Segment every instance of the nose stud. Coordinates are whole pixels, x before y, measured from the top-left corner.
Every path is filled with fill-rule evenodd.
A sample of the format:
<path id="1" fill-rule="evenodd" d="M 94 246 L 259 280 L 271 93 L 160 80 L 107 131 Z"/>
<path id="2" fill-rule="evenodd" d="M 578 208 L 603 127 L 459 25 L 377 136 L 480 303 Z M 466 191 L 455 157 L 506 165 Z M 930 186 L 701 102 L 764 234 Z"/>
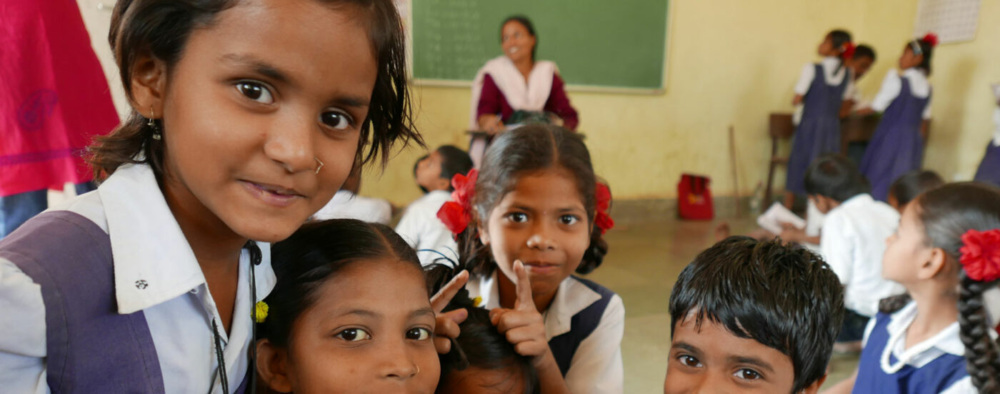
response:
<path id="1" fill-rule="evenodd" d="M 324 164 L 321 160 L 314 156 L 314 159 L 318 164 L 317 168 L 315 170 L 315 174 L 318 174 L 323 166 L 324 166 Z"/>

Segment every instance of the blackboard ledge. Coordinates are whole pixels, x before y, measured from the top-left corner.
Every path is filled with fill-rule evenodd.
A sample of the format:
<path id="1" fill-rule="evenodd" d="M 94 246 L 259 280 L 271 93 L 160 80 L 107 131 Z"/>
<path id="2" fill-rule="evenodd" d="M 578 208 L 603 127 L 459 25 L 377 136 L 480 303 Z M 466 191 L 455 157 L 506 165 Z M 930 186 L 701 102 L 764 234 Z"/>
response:
<path id="1" fill-rule="evenodd" d="M 635 88 L 606 86 L 578 85 L 568 84 L 565 89 L 570 92 L 593 93 L 616 94 L 649 95 L 661 95 L 665 93 L 665 89 L 661 88 Z M 416 78 L 411 80 L 415 86 L 419 86 L 457 88 L 471 88 L 472 81 L 455 80 L 433 79 Z"/>

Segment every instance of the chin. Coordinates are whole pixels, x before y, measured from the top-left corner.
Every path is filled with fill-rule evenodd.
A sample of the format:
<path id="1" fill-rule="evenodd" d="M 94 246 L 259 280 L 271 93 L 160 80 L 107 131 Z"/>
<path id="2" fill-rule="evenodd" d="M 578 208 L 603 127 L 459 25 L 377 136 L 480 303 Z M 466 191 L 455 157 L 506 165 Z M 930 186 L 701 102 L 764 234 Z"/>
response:
<path id="1" fill-rule="evenodd" d="M 259 220 L 250 219 L 249 221 L 244 219 L 241 223 L 235 223 L 231 228 L 235 232 L 241 236 L 255 241 L 273 243 L 287 239 L 289 237 L 305 223 L 305 220 L 292 222 L 285 220 L 279 221 L 275 220 L 257 219 Z"/>

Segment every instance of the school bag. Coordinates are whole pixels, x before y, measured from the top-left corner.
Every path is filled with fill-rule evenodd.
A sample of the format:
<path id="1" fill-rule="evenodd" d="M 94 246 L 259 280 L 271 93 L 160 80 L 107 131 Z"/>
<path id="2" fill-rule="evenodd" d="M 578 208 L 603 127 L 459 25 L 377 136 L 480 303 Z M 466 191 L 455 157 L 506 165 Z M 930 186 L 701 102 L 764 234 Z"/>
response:
<path id="1" fill-rule="evenodd" d="M 714 212 L 713 203 L 709 186 L 710 178 L 698 175 L 683 173 L 678 185 L 678 214 L 681 219 L 696 220 L 711 220 L 714 216 Z"/>

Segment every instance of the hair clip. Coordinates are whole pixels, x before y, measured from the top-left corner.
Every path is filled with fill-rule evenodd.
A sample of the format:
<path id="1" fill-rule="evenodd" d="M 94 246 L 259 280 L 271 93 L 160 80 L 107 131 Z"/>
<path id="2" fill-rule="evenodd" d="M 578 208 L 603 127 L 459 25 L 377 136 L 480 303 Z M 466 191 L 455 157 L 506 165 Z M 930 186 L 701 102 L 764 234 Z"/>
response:
<path id="1" fill-rule="evenodd" d="M 960 261 L 968 277 L 979 282 L 991 282 L 1000 278 L 1000 228 L 986 231 L 968 230 L 961 238 L 964 246 L 960 248 Z"/>
<path id="2" fill-rule="evenodd" d="M 478 171 L 472 168 L 467 175 L 457 174 L 452 178 L 452 185 L 454 189 L 451 200 L 442 205 L 437 214 L 437 216 L 446 226 L 455 235 L 461 234 L 468 226 L 471 220 L 472 214 L 472 204 L 471 202 L 475 192 L 475 187 L 478 177 Z"/>
<path id="3" fill-rule="evenodd" d="M 254 310 L 254 314 L 253 318 L 256 323 L 263 323 L 266 319 L 268 315 L 269 309 L 268 304 L 263 301 L 260 301 L 256 303 Z"/>

